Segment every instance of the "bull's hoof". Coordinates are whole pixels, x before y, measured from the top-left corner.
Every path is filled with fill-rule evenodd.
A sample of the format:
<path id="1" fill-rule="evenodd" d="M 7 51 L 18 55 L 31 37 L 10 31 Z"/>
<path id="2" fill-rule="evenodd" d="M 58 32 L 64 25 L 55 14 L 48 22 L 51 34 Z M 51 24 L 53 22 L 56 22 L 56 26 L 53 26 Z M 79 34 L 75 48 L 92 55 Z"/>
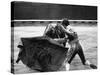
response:
<path id="1" fill-rule="evenodd" d="M 20 60 L 19 57 L 16 61 L 17 65 L 18 64 Z"/>

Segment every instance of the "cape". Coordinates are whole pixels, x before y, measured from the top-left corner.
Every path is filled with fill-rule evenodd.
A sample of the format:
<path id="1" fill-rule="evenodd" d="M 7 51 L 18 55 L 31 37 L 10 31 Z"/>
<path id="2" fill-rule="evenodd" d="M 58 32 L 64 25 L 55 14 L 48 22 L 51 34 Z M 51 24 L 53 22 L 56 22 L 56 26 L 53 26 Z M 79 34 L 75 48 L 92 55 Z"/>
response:
<path id="1" fill-rule="evenodd" d="M 62 46 L 54 40 L 52 39 L 41 36 L 39 37 L 23 38 L 21 38 L 21 41 L 23 45 L 20 47 L 20 45 L 17 46 L 20 48 L 20 51 L 18 55 L 18 59 L 22 61 L 23 63 L 24 64 L 30 68 L 35 70 L 44 71 L 42 72 L 53 71 L 58 71 L 61 67 L 63 65 L 65 58 L 66 60 L 66 55 L 68 50 L 69 49 Z"/>

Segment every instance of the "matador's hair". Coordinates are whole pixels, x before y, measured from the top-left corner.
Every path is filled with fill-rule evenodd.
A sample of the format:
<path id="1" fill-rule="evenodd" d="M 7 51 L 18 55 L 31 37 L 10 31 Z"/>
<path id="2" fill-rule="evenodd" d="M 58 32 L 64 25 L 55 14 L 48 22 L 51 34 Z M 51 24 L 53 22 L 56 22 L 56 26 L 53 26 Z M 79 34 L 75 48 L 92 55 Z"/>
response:
<path id="1" fill-rule="evenodd" d="M 62 20 L 62 24 L 68 26 L 69 24 L 69 22 L 67 18 L 63 18 Z"/>

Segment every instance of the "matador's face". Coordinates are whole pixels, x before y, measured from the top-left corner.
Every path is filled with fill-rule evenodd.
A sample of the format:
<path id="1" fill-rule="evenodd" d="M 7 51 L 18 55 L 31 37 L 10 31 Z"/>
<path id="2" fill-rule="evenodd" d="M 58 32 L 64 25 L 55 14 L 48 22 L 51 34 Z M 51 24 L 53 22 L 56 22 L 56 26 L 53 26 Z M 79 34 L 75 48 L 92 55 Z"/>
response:
<path id="1" fill-rule="evenodd" d="M 67 26 L 69 26 L 64 24 L 63 27 L 66 28 Z"/>

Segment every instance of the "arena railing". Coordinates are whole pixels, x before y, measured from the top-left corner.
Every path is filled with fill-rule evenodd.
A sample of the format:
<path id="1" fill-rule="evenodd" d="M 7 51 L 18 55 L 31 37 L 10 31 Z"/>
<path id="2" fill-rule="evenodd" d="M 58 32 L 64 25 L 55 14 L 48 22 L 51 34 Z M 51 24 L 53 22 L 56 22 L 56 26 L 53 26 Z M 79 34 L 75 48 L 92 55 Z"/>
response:
<path id="1" fill-rule="evenodd" d="M 38 20 L 34 19 L 36 20 L 11 20 L 11 27 L 20 26 L 32 26 L 34 23 L 34 27 L 36 24 L 36 26 L 41 25 L 46 25 L 50 23 L 56 23 L 54 22 L 58 23 L 61 23 L 62 20 Z M 79 24 L 77 25 L 82 24 L 90 24 L 94 25 L 97 24 L 97 20 L 69 20 L 69 21 L 71 25 L 74 25 Z"/>
<path id="2" fill-rule="evenodd" d="M 63 20 L 38 20 L 34 19 L 36 20 L 11 20 L 11 22 L 23 22 L 21 23 L 29 22 L 33 22 L 31 23 L 38 22 L 43 23 L 47 22 L 51 23 L 56 22 L 61 22 Z M 93 23 L 91 22 L 95 23 L 93 22 L 97 23 L 97 20 L 69 20 L 69 22 L 74 23 Z"/>

